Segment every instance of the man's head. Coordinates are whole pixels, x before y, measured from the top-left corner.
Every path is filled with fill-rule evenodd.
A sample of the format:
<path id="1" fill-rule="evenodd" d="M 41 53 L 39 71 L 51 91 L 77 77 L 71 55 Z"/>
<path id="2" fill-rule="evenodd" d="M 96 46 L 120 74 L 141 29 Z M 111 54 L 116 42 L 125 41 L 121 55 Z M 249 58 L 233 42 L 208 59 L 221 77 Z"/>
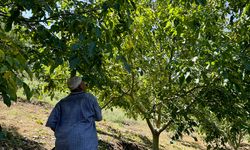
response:
<path id="1" fill-rule="evenodd" d="M 83 82 L 81 77 L 75 76 L 73 77 L 71 77 L 70 80 L 69 78 L 67 82 L 68 88 L 72 91 L 85 91 L 87 87 L 85 83 Z"/>

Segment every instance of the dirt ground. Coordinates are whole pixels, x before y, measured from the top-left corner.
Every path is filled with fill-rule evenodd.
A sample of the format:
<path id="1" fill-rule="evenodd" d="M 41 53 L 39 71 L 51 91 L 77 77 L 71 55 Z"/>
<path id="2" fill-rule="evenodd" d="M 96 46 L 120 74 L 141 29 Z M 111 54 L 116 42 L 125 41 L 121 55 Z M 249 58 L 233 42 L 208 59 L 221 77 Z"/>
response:
<path id="1" fill-rule="evenodd" d="M 17 102 L 12 104 L 9 108 L 0 101 L 0 121 L 1 129 L 3 134 L 4 140 L 0 140 L 0 150 L 51 150 L 54 146 L 55 139 L 52 131 L 44 126 L 48 116 L 52 108 L 49 104 L 43 103 L 31 103 L 20 100 Z M 105 121 L 97 122 L 97 127 L 99 139 L 99 150 L 121 150 L 125 149 L 130 150 L 144 150 L 150 149 L 151 143 L 151 134 L 146 124 L 140 124 L 130 123 L 120 124 L 112 122 Z M 162 150 L 172 150 L 178 149 L 183 150 L 206 149 L 202 141 L 195 142 L 192 138 L 184 136 L 183 140 L 170 144 L 170 137 L 167 133 L 163 133 L 160 138 L 160 146 Z"/>

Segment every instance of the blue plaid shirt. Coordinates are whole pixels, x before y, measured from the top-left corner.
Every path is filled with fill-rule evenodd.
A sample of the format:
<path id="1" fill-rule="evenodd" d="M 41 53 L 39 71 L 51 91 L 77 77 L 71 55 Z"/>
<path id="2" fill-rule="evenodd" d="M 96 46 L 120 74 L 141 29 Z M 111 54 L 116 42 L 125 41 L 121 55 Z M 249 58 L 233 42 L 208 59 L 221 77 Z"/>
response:
<path id="1" fill-rule="evenodd" d="M 57 150 L 97 150 L 98 144 L 97 132 L 96 130 L 95 121 L 99 121 L 102 120 L 101 108 L 100 108 L 96 99 L 93 95 L 89 93 L 79 92 L 75 92 L 66 97 L 58 102 L 52 111 L 47 121 L 46 126 L 51 128 L 55 133 L 56 141 L 55 145 Z"/>

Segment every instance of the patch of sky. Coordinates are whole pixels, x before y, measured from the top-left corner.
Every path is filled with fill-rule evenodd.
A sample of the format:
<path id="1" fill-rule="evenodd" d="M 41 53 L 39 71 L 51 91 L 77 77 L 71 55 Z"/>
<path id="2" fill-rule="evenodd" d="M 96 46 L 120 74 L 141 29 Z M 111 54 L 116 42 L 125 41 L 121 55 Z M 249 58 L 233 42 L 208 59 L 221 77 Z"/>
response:
<path id="1" fill-rule="evenodd" d="M 240 9 L 236 12 L 235 12 L 231 10 L 230 11 L 230 12 L 226 14 L 227 22 L 226 20 L 226 25 L 230 25 L 229 24 L 237 22 L 240 18 L 241 14 L 242 13 Z M 225 9 L 226 8 L 230 7 L 230 3 L 227 1 L 226 0 L 224 7 L 225 5 Z M 224 29 L 225 32 L 231 32 L 231 30 L 226 27 Z M 233 5 L 232 3 L 231 5 Z"/>
<path id="2" fill-rule="evenodd" d="M 45 16 L 40 20 L 40 24 L 49 29 L 51 28 L 51 26 L 56 22 L 47 21 L 49 17 L 50 17 L 48 12 L 46 10 L 45 12 Z M 32 10 L 25 10 L 27 11 L 23 11 L 22 14 L 23 17 L 29 19 L 33 16 Z M 78 0 L 78 2 L 82 2 L 86 3 L 91 4 L 97 1 L 93 0 Z M 56 5 L 57 9 L 61 10 L 62 8 L 60 2 L 57 2 Z M 70 9 L 70 12 L 73 13 L 74 13 L 75 9 L 75 8 L 73 5 Z M 100 26 L 98 22 L 97 23 L 98 28 Z"/>
<path id="3" fill-rule="evenodd" d="M 80 2 L 84 2 L 89 3 L 87 4 L 93 3 L 96 1 L 94 0 L 79 0 Z"/>
<path id="4" fill-rule="evenodd" d="M 40 22 L 40 24 L 49 29 L 54 23 L 53 22 L 49 23 L 45 23 L 47 22 L 45 20 L 49 18 L 49 14 L 46 10 L 45 14 L 45 18 L 44 16 Z M 24 18 L 29 19 L 33 16 L 32 10 L 25 10 L 27 11 L 22 11 L 21 13 Z"/>
<path id="5" fill-rule="evenodd" d="M 198 77 L 196 80 L 195 78 L 195 83 L 198 84 L 200 79 Z"/>
<path id="6" fill-rule="evenodd" d="M 152 32 L 158 28 L 158 26 L 157 25 L 153 25 L 151 29 L 151 33 Z"/>
<path id="7" fill-rule="evenodd" d="M 45 14 L 45 17 L 41 18 L 45 21 L 42 21 L 39 23 L 44 26 L 46 28 L 50 29 L 51 27 L 54 23 L 55 22 L 46 21 L 46 19 L 47 21 L 49 17 L 50 17 L 48 12 L 46 10 Z"/>
<path id="8" fill-rule="evenodd" d="M 171 79 L 174 80 L 175 80 L 179 79 L 180 75 L 180 72 L 173 72 L 171 76 Z"/>
<path id="9" fill-rule="evenodd" d="M 192 58 L 192 61 L 195 62 L 197 61 L 198 57 L 196 56 Z"/>
<path id="10" fill-rule="evenodd" d="M 27 11 L 22 11 L 22 15 L 23 17 L 28 19 L 32 17 L 33 15 L 32 11 L 30 10 L 25 10 Z"/>

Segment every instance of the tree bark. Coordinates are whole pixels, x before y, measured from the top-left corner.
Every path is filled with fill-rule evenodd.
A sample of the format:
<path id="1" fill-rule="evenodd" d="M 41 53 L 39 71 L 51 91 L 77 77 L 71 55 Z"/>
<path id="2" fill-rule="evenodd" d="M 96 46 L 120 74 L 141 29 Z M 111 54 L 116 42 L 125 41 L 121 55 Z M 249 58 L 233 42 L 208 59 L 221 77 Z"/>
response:
<path id="1" fill-rule="evenodd" d="M 160 133 L 156 132 L 152 132 L 153 136 L 153 142 L 152 147 L 153 145 L 152 149 L 155 150 L 159 150 L 159 141 Z"/>
<path id="2" fill-rule="evenodd" d="M 146 118 L 146 120 L 152 134 L 153 138 L 152 150 L 159 150 L 159 141 L 160 133 L 162 132 L 159 132 L 154 128 L 152 124 L 148 118 Z"/>

